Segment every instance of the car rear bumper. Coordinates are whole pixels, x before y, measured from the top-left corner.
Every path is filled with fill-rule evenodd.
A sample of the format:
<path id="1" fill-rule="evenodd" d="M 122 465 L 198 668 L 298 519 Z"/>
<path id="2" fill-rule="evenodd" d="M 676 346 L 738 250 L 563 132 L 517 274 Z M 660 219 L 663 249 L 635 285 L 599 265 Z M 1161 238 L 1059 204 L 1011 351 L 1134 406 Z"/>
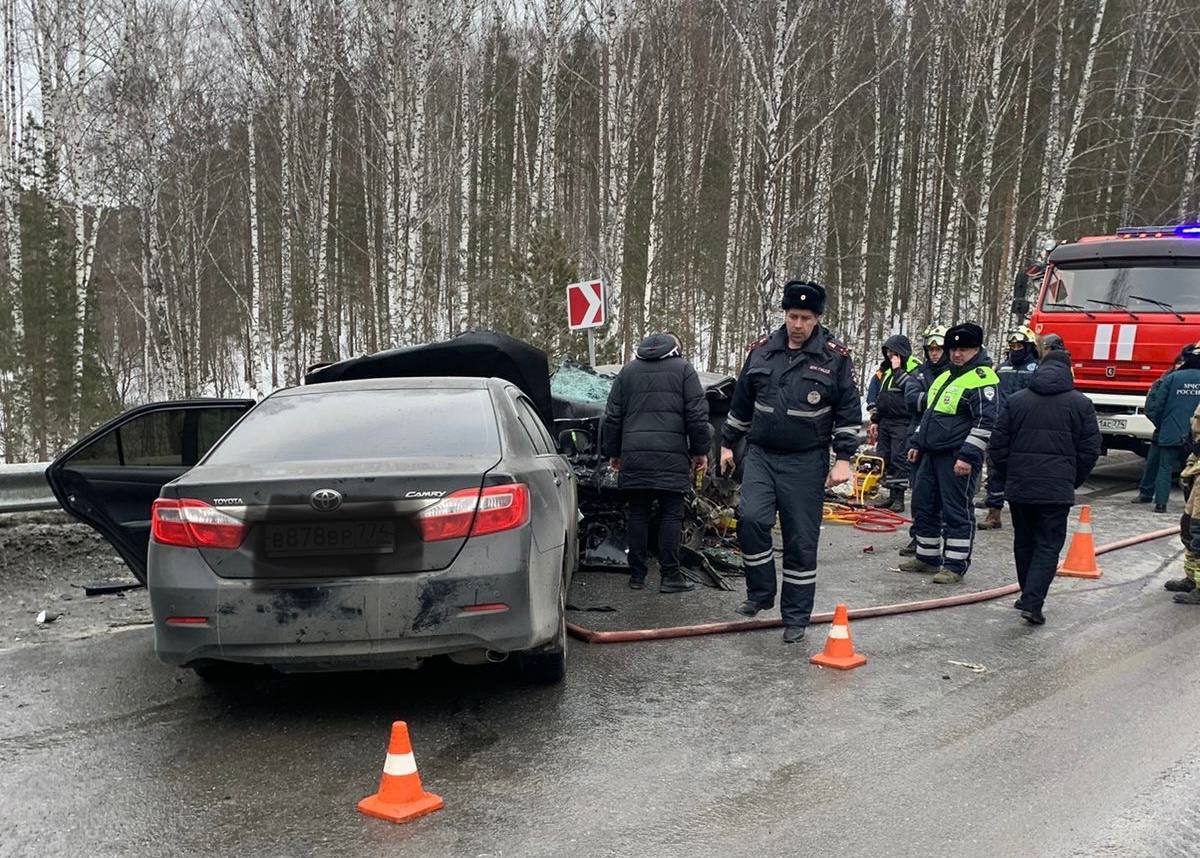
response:
<path id="1" fill-rule="evenodd" d="M 562 549 L 532 554 L 529 540 L 500 535 L 469 542 L 451 567 L 443 571 L 346 578 L 287 580 L 224 579 L 215 575 L 196 550 L 152 544 L 149 557 L 149 588 L 155 628 L 155 651 L 162 662 L 177 665 L 213 660 L 261 664 L 296 670 L 353 669 L 407 666 L 434 655 L 457 654 L 479 661 L 487 651 L 506 653 L 535 647 L 551 640 L 558 629 Z M 168 622 L 171 617 L 205 618 L 205 622 Z M 485 612 L 466 610 L 480 605 L 507 605 Z"/>

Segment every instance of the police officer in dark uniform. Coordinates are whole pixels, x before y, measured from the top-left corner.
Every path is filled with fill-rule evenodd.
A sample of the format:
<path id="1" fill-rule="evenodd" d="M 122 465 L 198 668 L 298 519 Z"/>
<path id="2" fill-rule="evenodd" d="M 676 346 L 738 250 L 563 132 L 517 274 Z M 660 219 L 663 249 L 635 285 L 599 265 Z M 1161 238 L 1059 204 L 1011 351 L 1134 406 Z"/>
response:
<path id="1" fill-rule="evenodd" d="M 785 627 L 784 642 L 802 640 L 812 611 L 816 579 L 817 551 L 825 488 L 848 481 L 850 474 L 849 462 L 857 449 L 862 412 L 849 350 L 818 323 L 826 302 L 825 289 L 814 282 L 790 281 L 783 290 L 784 325 L 754 345 L 740 373 L 724 428 L 720 465 L 723 473 L 734 469 L 733 448 L 748 434 L 748 449 L 743 462 L 738 528 L 748 595 L 737 611 L 748 618 L 774 606 L 777 584 L 772 531 L 778 512 L 784 545 L 780 609 Z M 828 460 L 831 443 L 837 459 L 831 471 Z"/>
<path id="2" fill-rule="evenodd" d="M 996 368 L 999 383 L 998 387 L 1001 405 L 1012 395 L 1028 386 L 1039 364 L 1036 346 L 1036 335 L 1027 325 L 1021 325 L 1008 332 L 1008 358 Z M 991 467 L 990 460 L 986 495 L 983 507 L 987 509 L 985 520 L 978 525 L 979 529 L 987 530 L 1000 528 L 1002 524 L 1001 513 L 1005 498 L 1005 488 L 998 469 Z"/>
<path id="3" fill-rule="evenodd" d="M 926 406 L 909 451 L 910 461 L 918 464 L 913 493 L 912 504 L 917 555 L 899 566 L 903 571 L 933 573 L 933 582 L 950 584 L 959 583 L 969 567 L 976 524 L 971 503 L 999 407 L 998 378 L 982 348 L 983 331 L 977 324 L 967 323 L 952 326 L 944 339 L 950 355 L 950 365 L 934 381 L 926 397 Z"/>
<path id="4" fill-rule="evenodd" d="M 905 455 L 907 460 L 907 451 L 911 445 L 911 439 L 917 428 L 924 411 L 927 393 L 933 382 L 949 365 L 949 357 L 945 350 L 945 336 L 948 330 L 946 326 L 938 324 L 930 324 L 921 334 L 924 350 L 925 361 L 909 376 L 905 385 L 906 404 L 913 416 L 908 429 Z M 913 557 L 916 553 L 915 527 L 910 526 L 910 542 L 899 550 L 899 554 L 904 557 Z M 916 469 L 910 468 L 910 485 L 915 488 Z"/>

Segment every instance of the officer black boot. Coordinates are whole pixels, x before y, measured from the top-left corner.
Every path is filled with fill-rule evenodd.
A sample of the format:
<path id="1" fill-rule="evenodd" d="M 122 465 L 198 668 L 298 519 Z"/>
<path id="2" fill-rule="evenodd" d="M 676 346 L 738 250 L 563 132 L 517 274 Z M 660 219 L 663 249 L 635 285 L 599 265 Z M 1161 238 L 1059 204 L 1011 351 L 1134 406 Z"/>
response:
<path id="1" fill-rule="evenodd" d="M 659 593 L 676 593 L 689 592 L 695 590 L 696 584 L 684 576 L 679 572 L 675 572 L 661 577 Z"/>
<path id="2" fill-rule="evenodd" d="M 917 544 L 915 539 L 911 539 L 907 545 L 898 550 L 899 555 L 903 557 L 915 557 L 917 550 Z"/>
<path id="3" fill-rule="evenodd" d="M 784 643 L 795 643 L 803 640 L 807 627 L 795 625 L 785 626 L 783 637 Z"/>
<path id="4" fill-rule="evenodd" d="M 743 602 L 735 609 L 737 613 L 743 616 L 753 618 L 762 610 L 766 610 L 769 606 L 764 606 L 753 600 L 748 599 Z"/>
<path id="5" fill-rule="evenodd" d="M 888 496 L 886 499 L 878 500 L 873 504 L 871 504 L 872 508 L 879 510 L 887 510 L 892 509 L 892 504 L 896 494 L 894 490 L 888 490 Z"/>
<path id="6" fill-rule="evenodd" d="M 1184 577 L 1179 579 L 1173 579 L 1165 582 L 1164 589 L 1174 592 L 1187 593 L 1196 590 L 1196 585 L 1191 577 Z"/>
<path id="7" fill-rule="evenodd" d="M 903 513 L 905 510 L 905 492 L 901 489 L 897 489 L 892 494 L 891 501 L 886 509 L 898 513 Z"/>

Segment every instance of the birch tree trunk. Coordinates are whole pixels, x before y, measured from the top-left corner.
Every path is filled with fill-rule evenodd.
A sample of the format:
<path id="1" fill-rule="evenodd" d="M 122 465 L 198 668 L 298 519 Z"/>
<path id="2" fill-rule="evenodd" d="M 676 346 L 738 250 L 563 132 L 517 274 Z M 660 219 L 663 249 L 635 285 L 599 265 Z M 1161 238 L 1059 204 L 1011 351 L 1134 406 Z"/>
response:
<path id="1" fill-rule="evenodd" d="M 722 355 L 728 364 L 737 359 L 731 349 L 724 346 L 722 336 L 728 336 L 725 326 L 727 300 L 732 296 L 736 305 L 738 282 L 738 250 L 741 244 L 743 214 L 742 209 L 750 159 L 747 149 L 747 110 L 749 79 L 750 73 L 745 59 L 739 64 L 738 87 L 736 98 L 736 117 L 731 129 L 733 134 L 730 152 L 730 196 L 728 225 L 724 250 L 723 285 L 717 295 L 709 354 L 708 372 L 716 372 L 718 355 Z"/>
<path id="2" fill-rule="evenodd" d="M 1002 116 L 1005 106 L 1001 102 L 1001 92 L 1007 4 L 1006 0 L 999 0 L 989 12 L 989 25 L 986 29 L 987 37 L 983 44 L 992 43 L 991 67 L 982 113 L 983 120 L 981 166 L 974 219 L 976 234 L 971 261 L 967 277 L 965 311 L 967 318 L 980 320 L 986 327 L 991 320 L 984 317 L 983 284 L 984 259 L 988 246 L 995 151 Z"/>
<path id="3" fill-rule="evenodd" d="M 666 85 L 666 59 L 659 49 L 658 92 L 652 148 L 652 168 L 649 235 L 646 262 L 646 272 L 642 311 L 640 319 L 642 336 L 649 335 L 655 314 L 655 298 L 660 298 L 666 289 L 663 252 L 665 227 L 668 121 L 668 101 L 670 97 Z"/>
<path id="4" fill-rule="evenodd" d="M 293 188 L 294 123 L 292 99 L 292 62 L 290 56 L 286 61 L 285 85 L 277 92 L 280 129 L 279 147 L 280 167 L 279 217 L 280 221 L 280 261 L 279 265 L 280 327 L 278 341 L 280 350 L 279 369 L 279 383 L 284 386 L 293 384 L 298 380 L 300 359 L 298 339 L 294 313 L 293 264 Z"/>
<path id="5" fill-rule="evenodd" d="M 331 64 L 325 89 L 323 124 L 322 161 L 318 178 L 315 204 L 317 233 L 315 237 L 316 251 L 314 278 L 317 296 L 317 316 L 316 320 L 318 339 L 317 352 L 321 360 L 333 360 L 339 357 L 337 341 L 332 335 L 331 328 L 330 295 L 334 288 L 332 281 L 333 271 L 330 262 L 329 244 L 331 209 L 331 191 L 333 167 L 334 131 L 334 114 L 333 110 L 335 75 Z"/>
<path id="6" fill-rule="evenodd" d="M 1096 11 L 1081 78 L 1075 88 L 1075 102 L 1071 117 L 1057 149 L 1058 157 L 1051 165 L 1052 169 L 1045 212 L 1042 223 L 1044 237 L 1052 237 L 1058 222 L 1064 198 L 1069 172 L 1075 157 L 1075 151 L 1084 113 L 1087 107 L 1094 69 L 1108 0 L 1098 0 Z M 1055 59 L 1061 58 L 1063 34 L 1060 28 Z M 1057 126 L 1051 124 L 1052 134 Z M 1056 72 L 1055 83 L 1060 79 Z"/>
<path id="7" fill-rule="evenodd" d="M 906 177 L 906 164 L 909 117 L 908 108 L 911 62 L 913 21 L 910 6 L 905 3 L 904 18 L 904 43 L 899 94 L 900 102 L 898 113 L 895 152 L 891 174 L 889 212 L 890 222 L 886 266 L 879 282 L 890 285 L 893 272 L 899 272 L 899 252 L 903 214 L 901 207 Z M 891 329 L 905 330 L 899 313 L 894 313 L 887 326 Z M 897 287 L 896 292 L 904 292 Z M 901 303 L 893 301 L 893 306 Z"/>
<path id="8" fill-rule="evenodd" d="M 458 70 L 458 158 L 458 198 L 457 243 L 455 257 L 455 302 L 451 323 L 452 333 L 469 326 L 471 321 L 470 268 L 470 254 L 472 235 L 472 188 L 478 174 L 477 163 L 479 147 L 478 123 L 474 121 L 482 102 L 481 93 L 472 97 L 473 89 L 471 70 L 469 62 L 470 5 L 465 3 L 461 28 L 461 57 Z M 479 71 L 481 77 L 484 70 L 481 65 Z"/>
<path id="9" fill-rule="evenodd" d="M 1177 220 L 1182 223 L 1200 217 L 1200 212 L 1192 206 L 1196 199 L 1197 163 L 1200 158 L 1200 87 L 1196 91 L 1196 102 L 1190 127 L 1189 142 L 1186 157 L 1182 189 L 1177 210 Z"/>
<path id="10" fill-rule="evenodd" d="M 539 91 L 535 169 L 536 202 L 533 219 L 540 220 L 556 209 L 556 198 L 558 107 L 557 87 L 558 81 L 563 20 L 563 0 L 545 0 L 543 13 L 544 17 L 542 40 L 541 86 Z"/>
<path id="11" fill-rule="evenodd" d="M 382 179 L 382 203 L 384 211 L 383 247 L 384 253 L 384 282 L 386 317 L 381 327 L 381 348 L 396 348 L 403 340 L 404 296 L 400 279 L 402 240 L 398 215 L 401 203 L 399 175 L 399 160 L 398 131 L 401 91 L 397 3 L 384 2 L 386 43 L 384 47 L 385 63 L 384 93 L 382 100 L 384 107 L 384 145 Z"/>
<path id="12" fill-rule="evenodd" d="M 18 74 L 17 34 L 14 10 L 15 0 L 3 0 L 3 28 L 4 48 L 3 91 L 0 95 L 0 113 L 4 138 L 0 143 L 0 203 L 2 209 L 7 275 L 1 293 L 7 295 L 10 312 L 13 351 L 19 358 L 28 354 L 25 323 L 20 211 L 21 180 L 18 164 L 21 117 L 17 93 Z M 23 454 L 21 439 L 29 437 L 29 407 L 28 368 L 24 360 L 18 359 L 10 373 L 4 373 L 8 404 L 3 422 L 3 440 L 7 440 L 3 453 L 4 461 L 13 461 Z"/>
<path id="13" fill-rule="evenodd" d="M 426 99 L 428 93 L 432 35 L 431 9 L 426 0 L 418 0 L 411 11 L 413 48 L 409 87 L 411 107 L 406 163 L 407 198 L 403 229 L 406 246 L 405 258 L 403 336 L 408 343 L 419 329 L 418 320 L 425 310 L 420 303 L 425 265 L 424 255 L 423 216 L 425 176 Z"/>
<path id="14" fill-rule="evenodd" d="M 258 161 L 256 136 L 255 111 L 252 104 L 247 111 L 248 186 L 249 190 L 248 211 L 250 242 L 250 309 L 248 322 L 251 342 L 250 379 L 254 398 L 261 399 L 273 389 L 266 357 L 267 337 L 263 322 L 262 283 L 257 165 Z"/>

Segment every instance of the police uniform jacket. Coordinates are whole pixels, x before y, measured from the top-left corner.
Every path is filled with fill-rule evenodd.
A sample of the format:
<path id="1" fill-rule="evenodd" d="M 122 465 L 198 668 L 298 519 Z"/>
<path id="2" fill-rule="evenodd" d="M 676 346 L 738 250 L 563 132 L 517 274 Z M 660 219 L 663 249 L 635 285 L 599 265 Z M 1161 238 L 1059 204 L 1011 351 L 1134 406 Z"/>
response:
<path id="1" fill-rule="evenodd" d="M 752 349 L 740 373 L 723 430 L 723 445 L 732 448 L 747 434 L 750 443 L 776 452 L 801 452 L 832 446 L 837 458 L 848 460 L 856 453 L 862 417 L 860 398 L 855 382 L 850 351 L 823 327 L 818 327 L 799 351 L 789 351 L 785 326 L 781 326 Z"/>
<path id="2" fill-rule="evenodd" d="M 925 409 L 912 440 L 912 445 L 921 451 L 932 452 L 956 451 L 959 459 L 974 465 L 982 464 L 997 416 L 999 404 L 998 377 L 989 364 L 989 358 L 983 349 L 962 368 L 950 365 L 935 378 L 926 396 Z"/>

